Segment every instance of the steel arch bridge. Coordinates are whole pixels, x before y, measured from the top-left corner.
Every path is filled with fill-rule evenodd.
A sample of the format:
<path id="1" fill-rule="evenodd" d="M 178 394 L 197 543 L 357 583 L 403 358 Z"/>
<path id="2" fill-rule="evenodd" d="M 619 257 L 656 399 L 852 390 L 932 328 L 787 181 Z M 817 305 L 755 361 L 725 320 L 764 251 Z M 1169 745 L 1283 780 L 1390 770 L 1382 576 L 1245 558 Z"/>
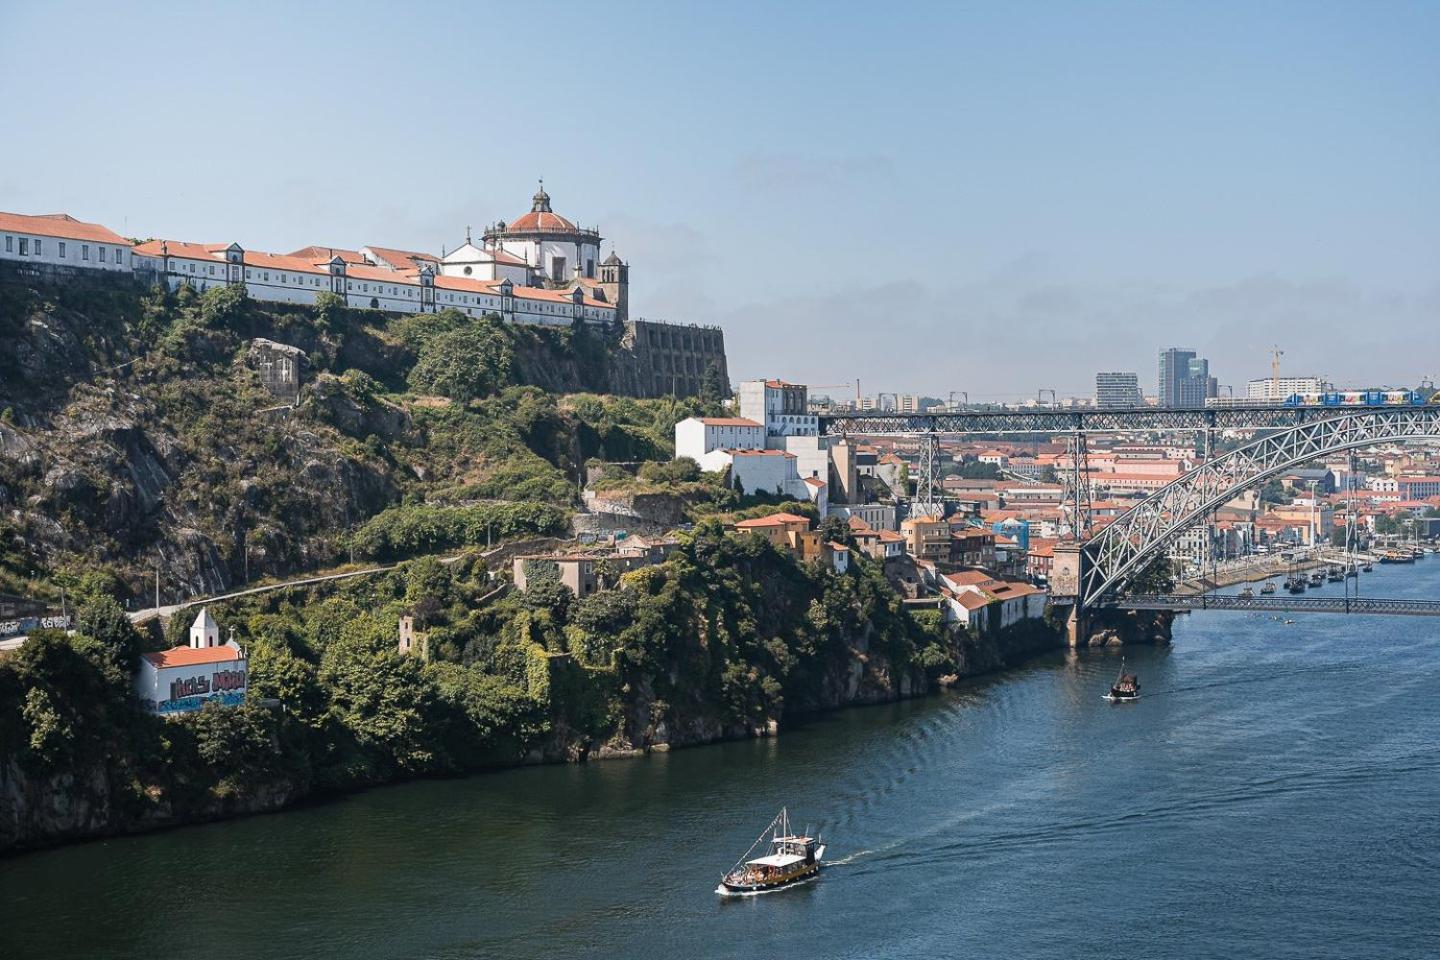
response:
<path id="1" fill-rule="evenodd" d="M 1207 462 L 1147 497 L 1083 544 L 1077 602 L 1081 608 L 1100 605 L 1141 573 L 1152 557 L 1189 526 L 1244 491 L 1288 469 L 1323 456 L 1380 443 L 1440 439 L 1440 405 L 1339 412 L 1274 433 Z"/>
<path id="2" fill-rule="evenodd" d="M 1290 468 L 1322 456 L 1386 442 L 1440 440 L 1440 404 L 1412 406 L 1303 407 L 1293 408 L 1264 405 L 1178 410 L 1147 408 L 1128 410 L 1066 411 L 1039 410 L 907 415 L 867 414 L 821 416 L 822 434 L 919 435 L 935 440 L 939 434 L 1066 432 L 1082 437 L 1086 432 L 1264 430 L 1265 437 L 1214 459 L 1153 493 L 1080 546 L 1074 598 L 1077 609 L 1113 604 L 1155 555 L 1187 527 L 1244 491 Z M 1060 582 L 1052 582 L 1052 593 L 1063 600 Z"/>

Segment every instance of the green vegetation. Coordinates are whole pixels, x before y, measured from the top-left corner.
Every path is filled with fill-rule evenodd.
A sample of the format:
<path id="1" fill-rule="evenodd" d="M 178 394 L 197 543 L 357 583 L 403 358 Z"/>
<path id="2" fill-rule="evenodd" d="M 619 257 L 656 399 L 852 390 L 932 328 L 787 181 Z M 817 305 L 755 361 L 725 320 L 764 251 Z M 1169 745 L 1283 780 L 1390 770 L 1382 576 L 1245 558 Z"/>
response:
<path id="1" fill-rule="evenodd" d="M 137 711 L 129 696 L 135 652 L 166 641 L 138 636 L 109 595 L 82 593 L 79 636 L 39 633 L 14 655 L 0 656 L 0 762 L 12 762 L 30 779 L 107 783 L 116 828 L 178 813 L 248 808 L 266 798 L 353 787 L 403 776 L 450 773 L 518 762 L 527 755 L 567 756 L 607 746 L 627 749 L 660 740 L 744 735 L 792 713 L 838 705 L 856 696 L 887 699 L 898 695 L 901 676 L 937 676 L 955 669 L 956 651 L 932 612 L 912 617 L 868 559 L 839 576 L 817 562 L 802 566 L 758 537 L 725 535 L 716 521 L 707 521 L 664 564 L 625 574 L 623 587 L 577 600 L 555 582 L 496 599 L 484 565 L 468 557 L 450 566 L 422 558 L 381 576 L 335 584 L 302 606 L 280 593 L 217 606 L 215 614 L 249 652 L 250 701 L 243 709 L 213 707 L 164 721 Z M 428 656 L 403 656 L 397 650 L 397 621 L 401 614 L 415 615 Z M 846 690 L 859 649 L 867 651 L 859 690 Z M 187 614 L 170 622 L 177 636 L 189 622 Z"/>
<path id="2" fill-rule="evenodd" d="M 453 311 L 400 317 L 347 307 L 330 295 L 314 308 L 251 302 L 239 288 L 171 292 L 116 289 L 27 288 L 0 284 L 0 334 L 16 347 L 0 355 L 0 429 L 12 431 L 5 449 L 34 451 L 34 456 L 0 458 L 0 500 L 25 506 L 0 520 L 0 591 L 58 598 L 57 571 L 70 565 L 110 568 L 120 580 L 122 599 L 149 596 L 156 555 L 164 554 L 162 597 L 222 589 L 246 579 L 328 567 L 356 554 L 395 559 L 516 536 L 559 532 L 576 504 L 587 459 L 668 461 L 674 422 L 693 413 L 717 412 L 713 400 L 638 400 L 604 395 L 612 345 L 588 330 L 518 327 Z M 293 411 L 263 387 L 249 343 L 260 336 L 304 351 L 302 403 Z"/>

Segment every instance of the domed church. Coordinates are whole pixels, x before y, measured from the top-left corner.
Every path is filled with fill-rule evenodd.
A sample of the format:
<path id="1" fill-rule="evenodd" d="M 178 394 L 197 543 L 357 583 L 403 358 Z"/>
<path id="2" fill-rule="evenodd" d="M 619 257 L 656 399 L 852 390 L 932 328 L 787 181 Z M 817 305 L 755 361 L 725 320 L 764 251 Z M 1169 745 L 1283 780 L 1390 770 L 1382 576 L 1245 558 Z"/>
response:
<path id="1" fill-rule="evenodd" d="M 510 222 L 501 221 L 486 228 L 479 245 L 474 243 L 467 228 L 466 242 L 440 258 L 439 270 L 442 275 L 465 277 L 481 281 L 508 280 L 519 286 L 566 290 L 581 289 L 582 294 L 616 306 L 618 319 L 623 323 L 628 313 L 628 266 L 612 251 L 603 262 L 599 260 L 601 236 L 597 228 L 583 228 L 554 211 L 542 181 L 532 200 L 531 210 Z"/>

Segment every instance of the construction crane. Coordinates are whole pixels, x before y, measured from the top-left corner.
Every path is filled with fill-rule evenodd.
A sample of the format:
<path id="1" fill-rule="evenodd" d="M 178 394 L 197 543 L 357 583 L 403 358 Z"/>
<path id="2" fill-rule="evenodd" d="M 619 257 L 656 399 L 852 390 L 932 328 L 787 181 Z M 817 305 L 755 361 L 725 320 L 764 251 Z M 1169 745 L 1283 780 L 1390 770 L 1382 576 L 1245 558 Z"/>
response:
<path id="1" fill-rule="evenodd" d="M 1280 394 L 1280 358 L 1285 354 L 1277 345 L 1273 345 L 1271 353 L 1272 379 L 1272 384 L 1271 399 L 1279 400 L 1283 399 Z"/>
<path id="2" fill-rule="evenodd" d="M 835 384 L 807 384 L 807 389 L 813 397 L 813 391 L 827 389 L 837 389 L 844 388 L 848 390 L 852 385 L 850 382 Z M 858 410 L 859 402 L 858 385 L 857 387 L 856 400 L 855 405 Z"/>

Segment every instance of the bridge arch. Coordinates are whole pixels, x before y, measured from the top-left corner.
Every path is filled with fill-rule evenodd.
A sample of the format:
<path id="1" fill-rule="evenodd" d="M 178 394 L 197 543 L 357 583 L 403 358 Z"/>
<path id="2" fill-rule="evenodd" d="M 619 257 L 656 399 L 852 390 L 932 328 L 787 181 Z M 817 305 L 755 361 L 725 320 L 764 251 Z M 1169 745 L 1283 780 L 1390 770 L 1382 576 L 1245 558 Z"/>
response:
<path id="1" fill-rule="evenodd" d="M 1432 405 L 1421 407 L 1367 408 L 1295 425 L 1268 435 L 1210 461 L 1153 493 L 1082 545 L 1079 603 L 1083 607 L 1099 605 L 1144 570 L 1150 559 L 1193 523 L 1241 493 L 1295 466 L 1320 457 L 1380 443 L 1440 439 L 1440 406 Z"/>

